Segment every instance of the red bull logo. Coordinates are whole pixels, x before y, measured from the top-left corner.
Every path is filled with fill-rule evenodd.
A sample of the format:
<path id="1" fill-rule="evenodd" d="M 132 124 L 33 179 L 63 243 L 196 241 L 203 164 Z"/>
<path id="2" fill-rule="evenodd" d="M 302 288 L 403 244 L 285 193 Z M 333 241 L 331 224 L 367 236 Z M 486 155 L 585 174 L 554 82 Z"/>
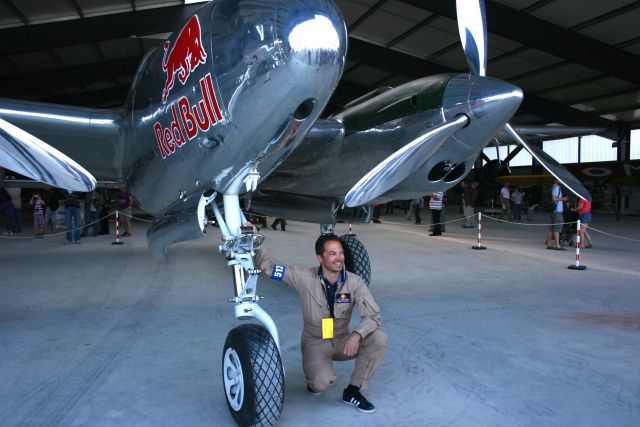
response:
<path id="1" fill-rule="evenodd" d="M 170 105 L 172 120 L 168 127 L 163 127 L 159 121 L 155 123 L 153 128 L 158 148 L 163 159 L 175 152 L 176 148 L 182 147 L 186 142 L 194 138 L 201 131 L 205 132 L 218 123 L 224 120 L 223 113 L 217 100 L 213 85 L 211 73 L 207 73 L 199 82 L 200 92 L 200 99 L 196 100 L 195 105 L 191 105 L 186 97 L 181 97 Z"/>
<path id="2" fill-rule="evenodd" d="M 164 54 L 162 64 L 163 71 L 166 72 L 166 79 L 162 95 L 162 104 L 166 103 L 169 93 L 173 87 L 175 74 L 177 73 L 179 81 L 184 85 L 190 75 L 198 65 L 206 62 L 207 55 L 202 46 L 201 29 L 197 15 L 193 15 L 181 30 L 175 42 L 168 55 L 170 42 L 166 41 L 164 49 Z"/>

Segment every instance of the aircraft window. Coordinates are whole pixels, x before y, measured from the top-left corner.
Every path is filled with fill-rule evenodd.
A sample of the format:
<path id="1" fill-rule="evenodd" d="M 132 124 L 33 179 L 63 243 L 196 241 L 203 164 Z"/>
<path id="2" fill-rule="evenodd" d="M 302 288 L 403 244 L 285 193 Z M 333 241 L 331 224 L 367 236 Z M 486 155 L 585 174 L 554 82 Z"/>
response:
<path id="1" fill-rule="evenodd" d="M 617 157 L 617 148 L 612 147 L 613 140 L 594 135 L 587 136 L 580 137 L 580 162 L 616 161 Z"/>
<path id="2" fill-rule="evenodd" d="M 578 163 L 578 137 L 574 137 L 570 138 L 567 138 L 543 142 L 543 151 L 549 155 L 559 163 L 563 164 L 566 163 Z"/>

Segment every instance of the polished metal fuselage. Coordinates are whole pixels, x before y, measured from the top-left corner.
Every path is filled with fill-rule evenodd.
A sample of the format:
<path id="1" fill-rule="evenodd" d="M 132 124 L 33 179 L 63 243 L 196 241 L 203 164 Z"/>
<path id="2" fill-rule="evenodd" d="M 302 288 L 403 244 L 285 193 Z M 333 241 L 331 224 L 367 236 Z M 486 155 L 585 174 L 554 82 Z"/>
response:
<path id="1" fill-rule="evenodd" d="M 242 179 L 252 170 L 264 178 L 283 161 L 297 146 L 321 113 L 338 83 L 345 64 L 347 37 L 343 18 L 331 0 L 216 0 L 207 4 L 169 37 L 165 47 L 148 52 L 138 69 L 125 106 L 116 110 L 100 110 L 6 100 L 0 101 L 0 116 L 31 133 L 75 159 L 101 180 L 115 180 L 127 186 L 143 209 L 157 216 L 194 209 L 203 192 L 210 189 L 229 194 L 243 192 Z"/>
<path id="2" fill-rule="evenodd" d="M 144 61 L 133 85 L 131 100 L 132 111 L 130 137 L 124 161 L 127 182 L 144 209 L 156 214 L 180 209 L 180 205 L 201 197 L 202 192 L 210 188 L 223 193 L 239 193 L 245 191 L 240 182 L 252 168 L 264 177 L 280 164 L 296 147 L 322 111 L 341 76 L 346 56 L 346 30 L 341 15 L 332 3 L 324 0 L 248 1 L 222 0 L 210 3 L 196 14 L 202 29 L 202 47 L 206 55 L 205 62 L 192 69 L 187 85 L 175 83 L 167 101 L 162 103 L 162 91 L 167 74 L 162 72 L 165 52 L 158 50 L 148 55 Z M 216 102 L 220 110 L 211 115 L 208 130 L 198 129 L 190 140 L 187 134 L 189 118 L 182 115 L 189 110 L 193 119 L 215 109 Z M 163 157 L 157 129 L 164 131 L 161 138 L 167 135 L 167 130 L 180 138 L 175 125 L 180 127 L 184 141 L 179 147 L 174 140 L 173 151 Z M 168 40 L 174 46 L 180 34 L 176 31 Z"/>

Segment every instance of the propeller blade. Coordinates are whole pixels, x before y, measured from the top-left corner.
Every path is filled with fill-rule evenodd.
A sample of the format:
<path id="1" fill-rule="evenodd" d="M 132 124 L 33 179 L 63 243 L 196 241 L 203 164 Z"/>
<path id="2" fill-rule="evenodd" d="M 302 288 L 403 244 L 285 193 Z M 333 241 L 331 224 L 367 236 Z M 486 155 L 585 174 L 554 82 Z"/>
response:
<path id="1" fill-rule="evenodd" d="M 552 175 L 564 186 L 577 196 L 591 202 L 591 197 L 589 193 L 579 180 L 564 167 L 546 153 L 538 148 L 525 142 L 513 128 L 507 123 L 504 128 L 505 132 L 521 145 Z"/>
<path id="2" fill-rule="evenodd" d="M 57 187 L 69 190 L 87 192 L 91 191 L 95 188 L 96 182 L 95 178 L 81 166 L 64 154 L 32 135 L 0 118 L 0 166 L 38 181 Z"/>
<path id="3" fill-rule="evenodd" d="M 486 21 L 484 0 L 456 0 L 457 21 L 460 37 L 467 62 L 473 74 L 481 76 L 486 76 L 487 54 L 487 44 Z"/>
<path id="4" fill-rule="evenodd" d="M 516 156 L 520 153 L 523 148 L 523 146 L 521 145 L 519 146 L 518 146 L 512 151 L 507 155 L 503 161 L 503 163 L 507 164 Z"/>
<path id="5" fill-rule="evenodd" d="M 439 126 L 420 136 L 395 152 L 380 163 L 363 177 L 350 189 L 345 198 L 346 206 L 351 207 L 363 205 L 385 193 L 403 181 L 435 153 L 448 138 L 468 123 L 468 118 L 464 116 L 459 116 L 452 122 Z"/>

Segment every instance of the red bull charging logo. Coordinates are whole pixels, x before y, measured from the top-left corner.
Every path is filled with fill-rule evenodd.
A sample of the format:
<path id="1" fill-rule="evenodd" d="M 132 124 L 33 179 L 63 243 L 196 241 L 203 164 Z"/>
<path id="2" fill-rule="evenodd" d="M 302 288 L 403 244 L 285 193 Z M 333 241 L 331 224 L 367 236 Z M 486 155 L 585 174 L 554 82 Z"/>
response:
<path id="1" fill-rule="evenodd" d="M 193 106 L 185 96 L 181 96 L 177 101 L 173 102 L 167 107 L 166 111 L 171 111 L 171 124 L 166 128 L 159 120 L 154 124 L 153 128 L 158 148 L 163 159 L 174 153 L 177 147 L 181 147 L 196 136 L 201 131 L 207 132 L 211 127 L 224 120 L 223 114 L 215 92 L 211 73 L 207 73 L 199 82 L 200 95 Z M 185 25 L 176 39 L 173 47 L 167 56 L 170 45 L 169 40 L 165 44 L 165 52 L 162 63 L 162 70 L 167 73 L 166 80 L 162 94 L 162 103 L 166 103 L 170 91 L 174 85 L 174 77 L 176 73 L 180 82 L 184 85 L 189 76 L 198 65 L 206 62 L 207 56 L 202 46 L 200 24 L 197 16 L 193 16 Z"/>
<path id="2" fill-rule="evenodd" d="M 166 41 L 164 49 L 164 55 L 162 63 L 162 68 L 166 75 L 166 79 L 162 95 L 162 102 L 165 104 L 169 94 L 174 85 L 174 76 L 178 72 L 178 80 L 184 85 L 190 74 L 200 64 L 206 62 L 207 55 L 202 46 L 201 33 L 201 27 L 197 15 L 191 17 L 182 29 L 176 39 L 173 47 L 167 56 L 170 45 L 170 41 Z"/>

